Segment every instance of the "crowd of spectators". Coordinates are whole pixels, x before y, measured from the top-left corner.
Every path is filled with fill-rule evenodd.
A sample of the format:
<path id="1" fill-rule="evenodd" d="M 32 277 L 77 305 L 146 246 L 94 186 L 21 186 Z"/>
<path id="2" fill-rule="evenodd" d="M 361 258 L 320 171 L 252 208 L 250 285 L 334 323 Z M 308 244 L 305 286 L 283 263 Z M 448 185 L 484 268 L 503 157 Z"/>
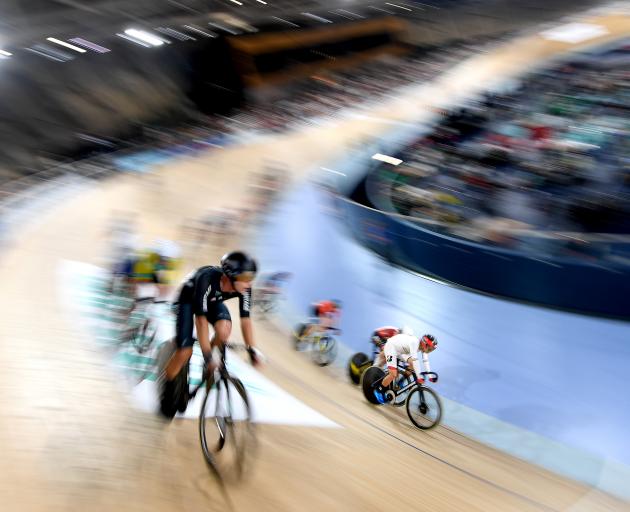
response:
<path id="1" fill-rule="evenodd" d="M 513 91 L 487 96 L 482 100 L 443 114 L 437 126 L 395 156 L 404 162 L 397 167 L 382 163 L 370 178 L 378 184 L 373 202 L 455 234 L 504 246 L 519 245 L 527 233 L 530 243 L 552 232 L 630 234 L 630 52 L 626 51 L 626 60 L 617 59 L 614 66 L 605 66 L 606 58 L 595 62 L 567 63 L 528 75 Z"/>

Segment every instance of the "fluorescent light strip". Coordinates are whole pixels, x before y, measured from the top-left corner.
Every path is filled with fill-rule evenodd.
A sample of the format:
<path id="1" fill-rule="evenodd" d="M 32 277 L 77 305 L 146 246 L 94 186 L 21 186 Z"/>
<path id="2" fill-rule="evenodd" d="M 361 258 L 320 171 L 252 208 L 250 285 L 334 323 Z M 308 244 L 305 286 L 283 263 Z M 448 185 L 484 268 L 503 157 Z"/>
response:
<path id="1" fill-rule="evenodd" d="M 287 20 L 274 16 L 272 16 L 272 18 L 283 22 L 295 27 L 299 27 L 299 25 L 291 22 Z"/>
<path id="2" fill-rule="evenodd" d="M 70 49 L 80 53 L 86 53 L 86 50 L 61 40 L 51 37 L 49 37 L 45 39 L 48 41 L 59 45 Z"/>
<path id="3" fill-rule="evenodd" d="M 161 46 L 165 41 L 154 35 L 150 33 L 145 31 L 131 28 L 124 31 L 125 34 L 133 38 L 147 43 L 152 46 Z"/>
<path id="4" fill-rule="evenodd" d="M 98 53 L 106 53 L 112 51 L 109 49 L 104 47 L 86 40 L 81 38 L 73 38 L 68 40 L 80 46 L 82 46 Z"/>
<path id="5" fill-rule="evenodd" d="M 67 53 L 52 47 L 45 44 L 37 44 L 33 46 L 33 48 L 42 52 L 56 57 L 60 59 L 65 62 L 74 58 L 73 56 Z"/>
<path id="6" fill-rule="evenodd" d="M 151 45 L 136 39 L 125 34 L 120 33 L 116 33 L 116 36 L 120 37 L 134 43 L 148 48 L 152 47 Z"/>
<path id="7" fill-rule="evenodd" d="M 235 0 L 230 0 L 231 2 L 236 4 L 240 6 L 244 5 L 242 4 L 244 3 L 239 2 L 241 1 Z"/>
<path id="8" fill-rule="evenodd" d="M 402 160 L 394 158 L 392 157 L 378 153 L 374 155 L 373 154 L 372 159 L 378 160 L 396 166 L 403 162 Z"/>
<path id="9" fill-rule="evenodd" d="M 257 2 L 263 4 L 263 5 L 267 5 L 267 2 L 266 2 L 262 0 L 256 0 Z"/>
<path id="10" fill-rule="evenodd" d="M 368 6 L 368 8 L 369 8 L 385 12 L 389 14 L 394 14 L 393 12 L 379 7 L 373 6 Z"/>
<path id="11" fill-rule="evenodd" d="M 354 20 L 354 18 L 352 17 L 341 14 L 341 10 L 337 10 L 339 11 L 328 11 L 328 12 L 339 15 L 340 16 L 346 19 L 350 20 Z"/>
<path id="12" fill-rule="evenodd" d="M 188 35 L 170 28 L 159 27 L 159 28 L 154 29 L 157 31 L 175 38 L 181 41 L 188 40 L 197 40 L 191 36 Z"/>
<path id="13" fill-rule="evenodd" d="M 7 57 L 12 56 L 13 54 L 5 50 L 0 50 L 0 55 Z"/>
<path id="14" fill-rule="evenodd" d="M 36 50 L 32 48 L 25 48 L 26 50 L 52 60 L 60 62 L 65 62 L 64 60 L 47 54 L 41 51 Z"/>
<path id="15" fill-rule="evenodd" d="M 184 28 L 186 28 L 192 31 L 203 35 L 207 37 L 215 38 L 218 36 L 217 35 L 212 33 L 206 32 L 198 28 L 188 25 L 184 25 Z"/>
<path id="16" fill-rule="evenodd" d="M 317 16 L 313 14 L 305 12 L 302 12 L 301 14 L 310 18 L 315 19 L 324 23 L 333 23 L 332 21 L 319 16 Z"/>
<path id="17" fill-rule="evenodd" d="M 358 18 L 363 19 L 366 17 L 349 11 L 344 9 L 338 9 L 338 11 L 343 12 L 345 12 L 349 14 L 357 17 Z"/>
<path id="18" fill-rule="evenodd" d="M 387 2 L 386 1 L 386 5 L 392 6 L 394 7 L 408 11 L 412 11 L 412 9 L 405 7 L 403 7 L 399 5 Z"/>

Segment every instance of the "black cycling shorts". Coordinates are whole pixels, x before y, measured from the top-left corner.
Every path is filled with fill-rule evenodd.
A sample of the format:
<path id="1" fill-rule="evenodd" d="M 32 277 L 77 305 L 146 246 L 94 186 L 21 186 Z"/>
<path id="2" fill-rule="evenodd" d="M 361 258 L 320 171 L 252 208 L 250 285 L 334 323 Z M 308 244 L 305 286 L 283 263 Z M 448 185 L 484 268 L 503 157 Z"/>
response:
<path id="1" fill-rule="evenodd" d="M 193 333 L 194 321 L 193 304 L 179 302 L 177 311 L 176 332 L 175 342 L 178 348 L 183 348 L 192 347 L 194 343 Z M 231 316 L 225 304 L 221 302 L 217 302 L 210 305 L 206 316 L 209 322 L 214 326 L 217 321 L 222 320 L 226 320 L 231 322 Z"/>

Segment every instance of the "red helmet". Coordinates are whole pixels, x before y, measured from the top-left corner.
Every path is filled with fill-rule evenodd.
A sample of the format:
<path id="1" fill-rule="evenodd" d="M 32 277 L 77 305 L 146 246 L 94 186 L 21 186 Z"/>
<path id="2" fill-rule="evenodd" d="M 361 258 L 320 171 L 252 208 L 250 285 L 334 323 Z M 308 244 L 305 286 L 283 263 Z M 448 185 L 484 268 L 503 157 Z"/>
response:
<path id="1" fill-rule="evenodd" d="M 424 353 L 429 353 L 436 349 L 438 345 L 437 339 L 433 335 L 429 334 L 426 334 L 421 337 L 420 342 L 420 351 Z"/>

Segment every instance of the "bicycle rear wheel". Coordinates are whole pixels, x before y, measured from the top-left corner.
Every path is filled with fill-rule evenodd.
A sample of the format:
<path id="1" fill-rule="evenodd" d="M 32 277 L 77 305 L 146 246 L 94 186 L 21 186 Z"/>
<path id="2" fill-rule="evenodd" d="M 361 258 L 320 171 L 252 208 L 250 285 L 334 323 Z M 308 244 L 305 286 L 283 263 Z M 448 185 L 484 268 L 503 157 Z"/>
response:
<path id="1" fill-rule="evenodd" d="M 202 451 L 207 462 L 214 467 L 223 475 L 229 476 L 236 480 L 243 478 L 247 458 L 254 445 L 254 435 L 249 400 L 244 386 L 240 380 L 231 376 L 219 380 L 214 388 L 206 393 L 200 413 L 199 422 L 199 432 Z"/>
<path id="2" fill-rule="evenodd" d="M 385 376 L 385 372 L 380 368 L 376 366 L 372 366 L 363 373 L 361 377 L 361 386 L 364 396 L 368 402 L 377 405 L 381 404 L 374 395 L 375 384 Z"/>
<path id="3" fill-rule="evenodd" d="M 442 415 L 442 406 L 441 401 L 437 393 L 429 387 L 423 386 L 418 386 L 409 392 L 406 402 L 406 409 L 410 420 L 416 427 L 425 430 L 432 429 L 440 423 Z"/>
<path id="4" fill-rule="evenodd" d="M 350 360 L 348 364 L 348 373 L 351 380 L 356 386 L 360 383 L 361 377 L 365 370 L 371 366 L 372 362 L 369 358 L 367 354 L 360 352 L 355 354 Z"/>
<path id="5" fill-rule="evenodd" d="M 142 326 L 136 332 L 131 341 L 131 343 L 139 354 L 145 353 L 154 343 L 157 332 L 157 327 L 151 319 L 146 319 Z"/>
<path id="6" fill-rule="evenodd" d="M 337 346 L 336 339 L 329 335 L 325 334 L 316 339 L 312 348 L 312 358 L 315 363 L 320 366 L 326 366 L 332 363 L 336 357 L 337 353 Z"/>
<path id="7" fill-rule="evenodd" d="M 391 404 L 396 407 L 401 407 L 406 404 L 406 399 L 409 393 L 402 393 L 397 395 L 395 399 Z M 404 388 L 413 382 L 412 376 L 403 376 L 398 378 L 397 386 L 400 390 Z"/>

